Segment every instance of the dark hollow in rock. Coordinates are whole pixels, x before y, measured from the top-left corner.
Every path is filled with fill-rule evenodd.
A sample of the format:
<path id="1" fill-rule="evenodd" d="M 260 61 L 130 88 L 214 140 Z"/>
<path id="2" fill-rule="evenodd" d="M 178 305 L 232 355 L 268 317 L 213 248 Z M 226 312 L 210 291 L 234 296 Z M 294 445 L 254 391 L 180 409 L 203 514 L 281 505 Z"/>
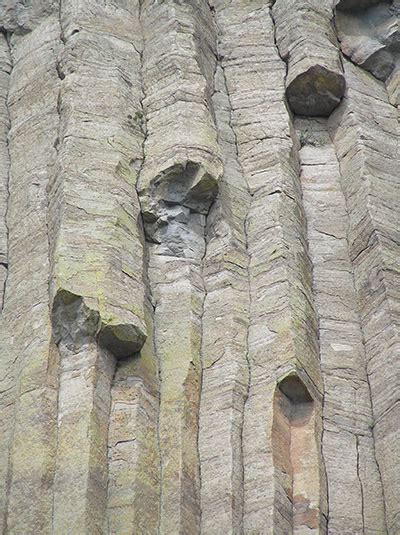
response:
<path id="1" fill-rule="evenodd" d="M 286 89 L 286 93 L 289 104 L 293 112 L 298 115 L 309 116 L 329 116 L 334 109 L 338 106 L 345 92 L 345 82 L 344 77 L 321 66 L 313 66 L 297 77 L 290 83 Z"/>
<path id="2" fill-rule="evenodd" d="M 358 10 L 365 9 L 373 5 L 377 4 L 381 0 L 338 0 L 340 1 L 336 4 L 336 8 L 343 11 Z"/>
<path id="3" fill-rule="evenodd" d="M 308 403 L 313 401 L 311 396 L 303 382 L 299 379 L 297 375 L 290 375 L 285 378 L 279 383 L 279 388 L 292 403 Z"/>

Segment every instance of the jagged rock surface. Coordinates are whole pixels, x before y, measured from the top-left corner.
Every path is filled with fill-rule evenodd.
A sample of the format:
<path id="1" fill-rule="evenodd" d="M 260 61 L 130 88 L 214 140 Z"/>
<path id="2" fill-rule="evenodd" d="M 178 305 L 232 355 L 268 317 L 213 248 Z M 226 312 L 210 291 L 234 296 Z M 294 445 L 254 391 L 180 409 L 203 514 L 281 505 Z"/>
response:
<path id="1" fill-rule="evenodd" d="M 400 531 L 400 317 L 399 0 L 231 0 L 34 0 L 0 0 L 0 534 L 245 534 L 399 535 Z"/>
<path id="2" fill-rule="evenodd" d="M 344 94 L 345 84 L 337 40 L 333 25 L 333 14 L 331 0 L 276 0 L 272 10 L 276 29 L 276 41 L 280 55 L 288 64 L 286 83 L 286 91 L 289 104 L 294 113 L 306 116 L 327 116 L 336 108 Z"/>

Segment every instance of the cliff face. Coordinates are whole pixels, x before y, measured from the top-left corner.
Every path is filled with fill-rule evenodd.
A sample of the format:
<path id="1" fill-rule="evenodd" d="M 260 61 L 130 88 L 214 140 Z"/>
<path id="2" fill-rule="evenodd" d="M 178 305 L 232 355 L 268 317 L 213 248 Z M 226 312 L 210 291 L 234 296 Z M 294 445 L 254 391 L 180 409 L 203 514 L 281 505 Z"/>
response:
<path id="1" fill-rule="evenodd" d="M 399 1 L 368 0 L 0 0 L 0 513 L 0 534 L 342 534 L 400 534 L 400 307 L 400 159 L 399 148 L 400 54 Z"/>

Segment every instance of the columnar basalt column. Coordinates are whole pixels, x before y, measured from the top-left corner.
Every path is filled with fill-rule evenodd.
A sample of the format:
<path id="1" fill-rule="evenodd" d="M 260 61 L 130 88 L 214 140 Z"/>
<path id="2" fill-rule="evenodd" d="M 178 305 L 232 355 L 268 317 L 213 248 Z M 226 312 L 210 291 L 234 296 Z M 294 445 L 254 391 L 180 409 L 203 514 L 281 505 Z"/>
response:
<path id="1" fill-rule="evenodd" d="M 228 6 L 221 2 L 215 2 L 216 19 L 219 30 L 221 56 L 232 107 L 232 124 L 237 140 L 238 157 L 252 197 L 246 227 L 249 254 L 250 296 L 250 325 L 248 339 L 248 354 L 250 366 L 250 387 L 245 409 L 243 438 L 244 486 L 244 529 L 246 533 L 263 532 L 290 533 L 293 529 L 293 518 L 285 516 L 286 507 L 281 504 L 280 482 L 272 454 L 274 429 L 273 416 L 274 395 L 277 382 L 290 371 L 307 379 L 313 394 L 317 417 L 314 437 L 318 444 L 321 438 L 321 400 L 322 386 L 318 357 L 316 318 L 311 295 L 311 267 L 307 252 L 305 219 L 302 206 L 296 143 L 290 118 L 285 103 L 285 66 L 278 53 L 274 40 L 274 29 L 270 11 L 267 6 L 254 6 L 246 2 Z M 322 533 L 325 529 L 326 502 L 323 463 L 318 451 L 319 488 L 317 494 L 318 528 Z"/>
<path id="2" fill-rule="evenodd" d="M 142 159 L 144 135 L 140 118 L 142 105 L 139 3 L 134 1 L 129 7 L 100 5 L 96 1 L 83 3 L 73 0 L 63 1 L 60 11 L 63 47 L 59 56 L 58 71 L 61 82 L 58 102 L 59 130 L 56 144 L 57 156 L 49 189 L 50 236 L 52 275 L 51 283 L 53 326 L 61 358 L 57 461 L 55 481 L 54 528 L 57 532 L 107 532 L 108 429 L 111 410 L 115 412 L 116 391 L 111 392 L 116 358 L 138 358 L 147 336 L 143 235 L 140 223 L 140 209 L 136 189 L 138 165 Z M 149 416 L 154 435 L 145 446 L 138 443 L 139 456 L 148 454 L 147 446 L 156 460 L 155 445 L 157 414 Z M 110 484 L 110 528 L 115 528 L 113 508 L 127 504 L 117 499 Z M 158 481 L 156 477 L 148 494 L 150 506 L 157 512 Z M 69 438 L 70 428 L 75 428 L 82 455 L 78 455 Z M 63 329 L 70 321 L 74 333 L 71 344 Z M 139 483 L 130 479 L 132 500 L 136 500 Z M 112 468 L 119 449 L 114 442 L 109 455 Z M 130 531 L 133 521 L 128 512 L 123 530 Z M 74 392 L 75 402 L 70 402 L 67 392 Z M 153 385 L 151 404 L 157 400 Z M 138 389 L 144 396 L 147 384 Z M 112 482 L 115 482 L 116 472 L 111 469 Z M 136 407 L 143 409 L 142 397 Z M 151 373 L 157 374 L 154 361 Z M 144 380 L 138 371 L 137 381 Z M 154 468 L 149 466 L 149 474 L 153 474 Z M 144 424 L 138 421 L 138 429 Z"/>
<path id="3" fill-rule="evenodd" d="M 100 317 L 86 306 L 82 298 L 65 299 L 59 298 L 53 305 L 53 321 L 54 337 L 60 353 L 60 367 L 58 409 L 57 458 L 54 482 L 54 503 L 52 528 L 55 533 L 66 534 L 70 532 L 104 533 L 106 529 L 107 487 L 107 440 L 111 398 L 110 393 L 115 364 L 113 355 L 98 345 L 96 337 L 99 327 Z"/>
<path id="4" fill-rule="evenodd" d="M 244 404 L 247 397 L 249 377 L 247 346 L 250 301 L 247 244 L 245 224 L 250 202 L 250 195 L 237 156 L 235 135 L 231 126 L 231 109 L 223 69 L 219 65 L 216 72 L 216 91 L 213 97 L 213 102 L 218 130 L 218 139 L 224 163 L 224 172 L 220 182 L 219 194 L 208 216 L 207 243 L 203 274 L 206 293 L 202 323 L 202 362 L 203 366 L 200 414 L 199 444 L 201 468 L 201 528 L 203 533 L 241 533 L 243 529 L 243 466 L 242 443 Z"/>
<path id="5" fill-rule="evenodd" d="M 205 232 L 208 212 L 217 192 L 222 166 L 217 139 L 211 98 L 214 88 L 216 37 L 210 10 L 204 2 L 193 0 L 188 2 L 143 2 L 141 17 L 144 35 L 143 75 L 145 96 L 144 103 L 147 136 L 144 148 L 146 156 L 140 175 L 138 186 L 149 251 L 149 278 L 155 309 L 155 346 L 160 365 L 160 407 L 159 434 L 161 461 L 161 508 L 160 531 L 165 533 L 195 534 L 200 530 L 200 480 L 198 448 L 198 419 L 201 383 L 201 349 L 204 291 L 202 267 L 205 250 Z"/>
<path id="6" fill-rule="evenodd" d="M 344 94 L 345 82 L 337 40 L 333 25 L 332 0 L 276 0 L 272 10 L 273 15 L 276 26 L 276 41 L 280 55 L 287 63 L 286 93 L 289 104 L 294 113 L 307 116 L 327 116 L 336 108 Z"/>
<path id="7" fill-rule="evenodd" d="M 10 162 L 8 145 L 9 117 L 8 106 L 7 104 L 11 67 L 12 69 L 9 45 L 5 34 L 1 33 L 0 36 L 0 311 L 3 307 L 3 301 L 8 269 L 8 232 L 6 218 L 8 199 L 8 187 Z"/>
<path id="8" fill-rule="evenodd" d="M 399 358 L 399 317 L 397 303 L 399 283 L 399 243 L 398 216 L 400 212 L 399 199 L 399 165 L 398 120 L 397 111 L 388 101 L 388 96 L 383 84 L 358 67 L 346 62 L 345 70 L 348 88 L 345 100 L 329 121 L 340 165 L 342 187 L 349 215 L 349 226 L 348 233 L 350 258 L 353 266 L 355 286 L 359 300 L 374 418 L 374 434 L 376 454 L 382 477 L 386 509 L 387 530 L 394 534 L 398 530 L 400 510 L 398 498 L 400 481 L 399 471 L 391 468 L 400 464 L 400 446 L 396 431 L 400 417 L 400 407 L 398 399 L 400 381 Z"/>
<path id="9" fill-rule="evenodd" d="M 372 431 L 373 421 L 367 365 L 357 298 L 348 247 L 347 234 L 349 220 L 344 196 L 341 189 L 339 163 L 324 119 L 296 119 L 296 126 L 301 144 L 300 156 L 302 189 L 308 225 L 308 236 L 311 259 L 313 263 L 313 288 L 319 324 L 320 358 L 325 392 L 323 410 L 324 429 L 322 446 L 327 476 L 329 503 L 328 532 L 342 533 L 348 530 L 355 533 L 386 533 L 382 484 L 375 456 L 375 448 Z"/>
<path id="10" fill-rule="evenodd" d="M 8 94 L 10 78 L 10 74 L 12 67 L 9 46 L 5 35 L 1 33 L 0 38 L 0 311 L 3 312 L 8 271 L 8 236 L 7 217 L 10 162 L 8 144 L 8 134 L 10 125 L 8 107 Z M 12 424 L 12 406 L 9 402 L 9 388 L 10 384 L 9 371 L 12 367 L 10 356 L 4 354 L 0 366 L 0 389 L 2 393 L 0 397 L 0 456 L 3 460 L 8 458 L 8 447 Z M 7 463 L 3 461 L 0 465 L 0 530 L 3 531 L 6 499 L 7 474 L 8 470 Z M 5 348 L 8 336 L 7 329 L 0 328 L 0 347 Z M 0 317 L 0 325 L 3 326 L 3 321 Z"/>
<path id="11" fill-rule="evenodd" d="M 156 361 L 150 309 L 146 315 L 148 338 L 140 353 L 128 359 L 118 359 L 111 389 L 111 404 L 109 420 L 108 453 L 109 462 L 108 471 L 108 532 L 120 534 L 132 532 L 140 534 L 158 534 L 160 499 L 160 461 L 158 443 L 158 419 L 159 399 L 158 366 Z"/>
<path id="12" fill-rule="evenodd" d="M 8 466 L 5 481 L 7 496 L 0 509 L 6 509 L 2 529 L 6 533 L 33 531 L 47 533 L 51 531 L 52 487 L 55 458 L 58 376 L 57 354 L 51 340 L 48 285 L 50 268 L 47 229 L 47 190 L 55 149 L 58 122 L 57 103 L 59 83 L 56 67 L 56 58 L 60 48 L 60 31 L 56 14 L 48 12 L 36 24 L 32 24 L 30 33 L 18 32 L 10 22 L 8 39 L 13 67 L 10 78 L 7 102 L 10 124 L 8 147 L 11 164 L 9 169 L 7 214 L 6 219 L 8 234 L 8 275 L 0 330 L 2 334 L 1 361 L 5 410 L 10 419 L 11 433 L 4 432 L 8 443 L 7 452 L 2 450 L 2 465 Z"/>
<path id="13" fill-rule="evenodd" d="M 141 109 L 140 58 L 136 40 L 140 40 L 138 6 L 132 5 L 130 16 L 122 9 L 115 9 L 112 16 L 94 2 L 84 4 L 71 0 L 62 3 L 61 17 L 62 35 L 65 45 L 59 61 L 59 73 L 62 80 L 59 100 L 60 128 L 57 148 L 58 156 L 50 189 L 51 236 L 53 277 L 52 290 L 54 296 L 68 294 L 82 297 L 88 307 L 100 315 L 100 342 L 117 356 L 126 356 L 141 350 L 146 336 L 144 312 L 143 249 L 138 225 L 139 207 L 135 186 L 137 175 L 134 162 L 142 157 L 143 132 L 137 116 Z"/>

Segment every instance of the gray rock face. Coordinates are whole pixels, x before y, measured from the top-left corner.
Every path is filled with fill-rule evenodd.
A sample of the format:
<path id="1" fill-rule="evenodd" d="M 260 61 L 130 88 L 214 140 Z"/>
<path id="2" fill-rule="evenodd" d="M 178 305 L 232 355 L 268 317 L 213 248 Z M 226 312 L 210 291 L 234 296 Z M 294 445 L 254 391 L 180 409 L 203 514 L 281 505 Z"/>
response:
<path id="1" fill-rule="evenodd" d="M 400 472 L 399 243 L 400 202 L 398 1 L 262 0 L 66 0 L 0 1 L 0 534 L 190 534 L 333 534 L 397 535 L 400 531 Z"/>
<path id="2" fill-rule="evenodd" d="M 343 53 L 354 62 L 370 72 L 377 78 L 384 81 L 388 79 L 392 72 L 400 62 L 400 4 L 395 0 L 390 3 L 380 3 L 362 12 L 356 11 L 346 12 L 337 14 L 338 35 Z"/>
<path id="3" fill-rule="evenodd" d="M 380 3 L 380 0 L 335 0 L 336 8 L 339 10 L 347 11 L 348 10 L 355 10 L 360 11 L 376 4 Z"/>
<path id="4" fill-rule="evenodd" d="M 329 532 L 340 533 L 345 524 L 351 533 L 385 533 L 385 523 L 382 490 L 372 431 L 373 418 L 369 389 L 369 377 L 365 367 L 366 355 L 351 262 L 349 255 L 347 233 L 349 222 L 345 198 L 342 191 L 339 163 L 328 130 L 326 120 L 297 119 L 295 125 L 302 143 L 300 154 L 303 196 L 308 225 L 308 234 L 310 253 L 313 264 L 313 286 L 319 325 L 320 356 L 325 395 L 323 410 L 324 431 L 322 445 L 327 474 L 329 501 Z M 351 504 L 347 503 L 347 497 L 350 493 L 352 497 Z"/>
<path id="5" fill-rule="evenodd" d="M 275 23 L 276 41 L 280 55 L 288 64 L 286 83 L 286 92 L 289 105 L 294 113 L 307 116 L 328 116 L 338 105 L 344 93 L 345 84 L 336 36 L 333 26 L 333 14 L 330 0 L 276 0 L 272 10 Z"/>

